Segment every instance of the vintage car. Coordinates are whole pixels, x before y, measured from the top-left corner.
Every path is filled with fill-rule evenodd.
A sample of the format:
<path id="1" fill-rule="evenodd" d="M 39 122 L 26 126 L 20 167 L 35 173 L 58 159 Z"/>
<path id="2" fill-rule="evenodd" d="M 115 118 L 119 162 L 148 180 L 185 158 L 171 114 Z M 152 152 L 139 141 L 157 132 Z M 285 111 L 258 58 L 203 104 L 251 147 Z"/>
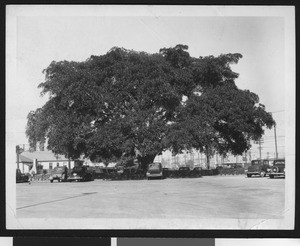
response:
<path id="1" fill-rule="evenodd" d="M 65 166 L 60 166 L 56 167 L 51 171 L 49 179 L 52 184 L 54 180 L 57 180 L 59 182 L 64 182 L 68 181 L 68 168 Z"/>
<path id="2" fill-rule="evenodd" d="M 268 160 L 262 160 L 258 159 L 260 160 L 253 160 L 252 159 L 251 164 L 248 168 L 247 173 L 246 171 L 247 177 L 251 177 L 255 175 L 259 175 L 260 177 L 264 177 L 268 174 L 271 167 L 270 165 L 270 161 Z"/>
<path id="3" fill-rule="evenodd" d="M 174 172 L 174 170 L 169 168 L 163 168 L 162 172 L 163 170 L 163 178 L 171 178 L 174 176 L 172 175 Z"/>
<path id="4" fill-rule="evenodd" d="M 152 163 L 148 165 L 148 170 L 147 168 L 146 176 L 148 180 L 152 178 L 156 178 L 163 179 L 164 177 L 163 172 L 163 168 L 161 163 L 155 162 L 156 163 Z"/>
<path id="5" fill-rule="evenodd" d="M 163 176 L 166 178 L 176 178 L 177 176 L 177 172 L 179 171 L 172 168 L 163 168 Z"/>
<path id="6" fill-rule="evenodd" d="M 89 167 L 85 166 L 77 166 L 73 168 L 69 177 L 68 176 L 68 181 L 77 181 L 75 182 L 82 181 L 93 181 L 94 179 L 93 170 L 89 169 Z"/>
<path id="7" fill-rule="evenodd" d="M 191 171 L 189 167 L 179 167 L 179 168 L 177 172 L 177 176 L 181 178 L 189 177 L 190 171 Z"/>
<path id="8" fill-rule="evenodd" d="M 200 167 L 195 167 L 190 171 L 189 176 L 190 177 L 196 177 L 194 178 L 198 177 L 202 177 L 202 168 Z"/>
<path id="9" fill-rule="evenodd" d="M 279 177 L 285 177 L 285 159 L 275 159 L 273 163 L 273 167 L 271 169 L 271 173 L 270 171 L 269 176 L 270 178 Z"/>
<path id="10" fill-rule="evenodd" d="M 21 169 L 16 169 L 16 183 L 20 183 L 29 182 L 29 176 L 25 174 L 24 174 L 19 170 Z"/>

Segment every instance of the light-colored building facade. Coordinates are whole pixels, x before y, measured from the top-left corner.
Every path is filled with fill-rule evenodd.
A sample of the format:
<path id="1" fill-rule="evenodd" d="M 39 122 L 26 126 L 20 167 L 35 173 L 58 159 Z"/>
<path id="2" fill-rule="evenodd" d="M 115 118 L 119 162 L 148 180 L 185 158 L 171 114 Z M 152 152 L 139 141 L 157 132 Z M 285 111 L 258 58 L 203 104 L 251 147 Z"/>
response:
<path id="1" fill-rule="evenodd" d="M 76 165 L 83 162 L 82 160 L 70 160 L 64 156 L 62 155 L 55 155 L 53 152 L 49 151 L 23 151 L 19 156 L 19 169 L 20 169 L 22 173 L 27 173 L 30 171 L 33 166 L 34 160 L 36 159 L 37 166 L 37 170 L 50 170 L 56 168 L 54 167 L 62 166 L 66 166 L 70 169 L 74 167 Z"/>
<path id="2" fill-rule="evenodd" d="M 173 156 L 171 152 L 169 151 L 165 151 L 160 155 L 156 156 L 155 160 L 153 161 L 157 162 L 161 162 L 164 167 L 177 169 L 181 166 L 189 166 L 192 168 L 195 166 L 199 166 L 203 168 L 207 168 L 207 162 L 205 154 L 199 152 L 199 151 L 194 150 L 191 152 L 184 152 L 180 154 Z M 211 159 L 210 157 L 210 168 L 215 168 L 219 165 L 226 163 L 237 163 L 244 164 L 250 162 L 250 160 L 249 156 L 237 156 L 229 155 L 225 158 L 219 155 L 215 154 Z"/>

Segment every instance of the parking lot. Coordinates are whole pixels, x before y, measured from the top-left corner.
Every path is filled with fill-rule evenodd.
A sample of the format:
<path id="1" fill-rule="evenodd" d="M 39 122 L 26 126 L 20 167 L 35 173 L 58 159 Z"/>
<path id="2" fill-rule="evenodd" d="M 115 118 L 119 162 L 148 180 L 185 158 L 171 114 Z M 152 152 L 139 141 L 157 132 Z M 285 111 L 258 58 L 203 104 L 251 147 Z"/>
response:
<path id="1" fill-rule="evenodd" d="M 213 218 L 249 219 L 266 218 L 281 218 L 284 210 L 284 201 L 285 179 L 275 179 L 255 177 L 249 179 L 243 175 L 235 176 L 205 176 L 201 178 L 191 178 L 156 180 L 141 180 L 111 181 L 97 180 L 90 182 L 55 183 L 46 182 L 18 183 L 16 197 L 17 217 L 22 218 L 147 218 L 197 218 L 206 219 Z"/>

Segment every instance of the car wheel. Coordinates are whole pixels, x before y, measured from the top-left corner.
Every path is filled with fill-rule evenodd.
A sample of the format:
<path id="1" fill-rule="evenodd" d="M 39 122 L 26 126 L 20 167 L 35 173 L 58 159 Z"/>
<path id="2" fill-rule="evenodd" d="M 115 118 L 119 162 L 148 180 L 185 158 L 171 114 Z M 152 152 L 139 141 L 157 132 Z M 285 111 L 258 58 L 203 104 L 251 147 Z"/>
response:
<path id="1" fill-rule="evenodd" d="M 274 175 L 269 175 L 269 176 L 272 180 L 274 177 Z"/>
<path id="2" fill-rule="evenodd" d="M 247 176 L 249 179 L 252 175 L 251 174 L 247 174 Z"/>
<path id="3" fill-rule="evenodd" d="M 53 180 L 50 180 L 50 183 L 53 183 Z"/>

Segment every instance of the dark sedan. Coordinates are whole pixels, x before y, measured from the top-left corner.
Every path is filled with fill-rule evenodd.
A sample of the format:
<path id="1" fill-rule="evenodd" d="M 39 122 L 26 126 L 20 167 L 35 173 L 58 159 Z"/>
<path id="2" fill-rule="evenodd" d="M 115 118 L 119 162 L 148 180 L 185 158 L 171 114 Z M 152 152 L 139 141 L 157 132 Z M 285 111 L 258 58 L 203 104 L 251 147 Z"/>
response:
<path id="1" fill-rule="evenodd" d="M 94 179 L 93 171 L 89 170 L 88 167 L 84 166 L 77 166 L 72 169 L 70 177 L 68 177 L 68 181 L 77 181 L 75 182 L 82 181 L 93 181 Z"/>
<path id="2" fill-rule="evenodd" d="M 57 180 L 59 182 L 67 181 L 68 175 L 68 168 L 65 166 L 58 166 L 60 167 L 55 167 L 51 172 L 49 179 L 52 184 L 54 180 Z"/>
<path id="3" fill-rule="evenodd" d="M 20 183 L 29 182 L 29 176 L 25 174 L 21 173 L 20 169 L 16 169 L 16 183 Z"/>
<path id="4" fill-rule="evenodd" d="M 273 165 L 273 166 L 270 173 L 269 172 L 269 176 L 270 178 L 279 177 L 283 177 L 284 179 L 285 175 L 285 160 L 283 159 L 276 159 L 278 160 L 274 160 Z"/>

